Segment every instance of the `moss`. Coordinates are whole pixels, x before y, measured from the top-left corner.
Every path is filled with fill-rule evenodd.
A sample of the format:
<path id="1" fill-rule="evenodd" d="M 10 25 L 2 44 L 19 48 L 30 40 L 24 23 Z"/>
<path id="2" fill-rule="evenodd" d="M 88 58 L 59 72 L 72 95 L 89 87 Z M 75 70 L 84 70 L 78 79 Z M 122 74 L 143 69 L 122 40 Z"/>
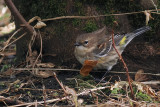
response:
<path id="1" fill-rule="evenodd" d="M 6 65 L 8 64 L 4 65 L 3 66 L 1 70 L 1 72 L 3 72 L 10 68 L 12 66 L 10 64 Z"/>
<path id="2" fill-rule="evenodd" d="M 83 12 L 83 7 L 84 7 L 83 3 L 79 1 L 75 1 L 74 5 L 75 9 L 74 7 L 75 11 L 79 14 L 77 15 L 85 15 L 84 10 Z"/>
<path id="3" fill-rule="evenodd" d="M 109 17 L 105 17 L 104 23 L 107 27 L 108 26 L 112 27 L 114 23 L 113 23 L 115 20 L 114 16 L 107 16 Z"/>
<path id="4" fill-rule="evenodd" d="M 74 0 L 76 1 L 72 1 L 74 5 L 73 6 L 72 5 L 70 10 L 73 15 L 85 15 L 84 7 L 88 4 L 89 5 L 96 5 L 98 11 L 102 11 L 102 14 L 118 13 L 123 12 L 130 12 L 143 10 L 142 6 L 140 5 L 140 1 L 138 0 L 98 0 Z M 40 16 L 42 19 L 54 17 L 67 15 L 67 11 L 66 9 L 68 0 L 49 0 L 48 2 L 37 0 L 31 1 L 33 0 L 27 0 L 29 1 L 24 0 L 20 0 L 17 5 L 19 9 L 23 16 L 26 16 L 27 20 L 35 16 Z M 131 24 L 136 28 L 145 24 L 144 18 L 146 17 L 142 14 L 140 14 L 128 15 Z M 93 30 L 95 29 L 95 25 L 91 23 L 89 22 L 86 25 L 85 31 L 89 32 Z M 106 17 L 104 23 L 107 25 L 112 25 L 114 19 L 113 15 L 112 17 Z M 74 21 L 73 25 L 77 25 L 76 21 L 75 23 Z M 91 24 L 93 25 L 93 29 L 92 30 L 91 26 Z M 29 6 L 31 7 L 29 8 L 25 8 Z M 88 27 L 86 26 L 90 26 L 90 27 Z M 78 23 L 79 25 L 79 22 Z"/>
<path id="5" fill-rule="evenodd" d="M 152 100 L 152 98 L 146 94 L 141 92 L 139 92 L 136 94 L 136 98 L 139 100 L 151 102 Z"/>
<path id="6" fill-rule="evenodd" d="M 42 20 L 43 19 L 51 18 L 56 17 L 70 15 L 75 16 L 80 15 L 78 16 L 87 15 L 87 7 L 94 7 L 93 11 L 93 13 L 96 7 L 96 13 L 101 14 L 123 13 L 127 12 L 142 11 L 143 9 L 141 5 L 139 0 L 70 0 L 48 0 L 47 2 L 43 0 L 13 0 L 16 5 L 16 6 L 25 18 L 27 20 L 28 20 L 35 16 L 40 16 Z M 94 20 L 95 19 L 68 19 L 52 21 L 45 22 L 47 25 L 47 29 L 50 29 L 46 32 L 46 28 L 41 29 L 41 31 L 51 37 L 47 37 L 49 38 L 53 38 L 53 34 L 55 39 L 60 41 L 64 40 L 66 41 L 66 37 L 65 35 L 69 34 L 71 38 L 72 36 L 73 38 L 73 34 L 76 39 L 75 31 L 71 32 L 70 28 L 72 29 L 77 28 L 76 31 L 78 32 L 80 31 L 91 32 L 96 30 L 103 25 L 112 26 L 114 19 L 115 21 L 114 16 L 107 16 L 109 17 L 98 18 Z M 129 21 L 132 26 L 136 28 L 140 27 L 145 25 L 145 14 L 142 13 L 138 14 L 128 15 Z M 153 39 L 153 35 L 157 35 L 156 32 L 157 32 L 159 27 L 160 27 L 160 16 L 154 14 L 152 15 L 155 19 L 156 20 L 151 20 L 149 23 L 153 30 L 150 34 L 148 32 L 146 37 L 145 38 L 149 41 Z M 29 48 L 26 46 L 26 42 L 25 41 L 24 45 L 19 45 L 23 43 L 17 43 L 17 46 L 21 46 L 17 49 L 24 57 L 26 52 L 20 52 L 23 47 Z M 65 45 L 69 42 L 65 43 L 66 42 L 63 43 L 59 43 L 59 46 L 62 45 L 61 47 Z M 53 53 L 55 53 L 64 52 L 60 49 Z M 17 55 L 18 57 L 21 55 Z M 160 6 L 159 4 L 158 7 Z M 47 36 L 42 36 L 45 37 Z M 160 39 L 155 39 L 158 40 Z"/>
<path id="7" fill-rule="evenodd" d="M 97 26 L 95 22 L 91 20 L 87 21 L 84 28 L 82 29 L 87 32 L 92 32 L 96 30 L 97 30 Z"/>
<path id="8" fill-rule="evenodd" d="M 68 80 L 70 81 L 66 84 L 69 84 L 69 87 L 72 87 L 77 89 L 78 90 L 85 88 L 92 88 L 97 84 L 94 80 L 94 79 L 91 75 L 87 76 L 76 75 L 78 76 L 74 77 L 74 79 L 72 80 Z"/>
<path id="9" fill-rule="evenodd" d="M 125 90 L 118 88 L 114 88 L 111 92 L 111 94 L 124 94 L 122 95 L 126 94 Z"/>
<path id="10" fill-rule="evenodd" d="M 79 26 L 80 26 L 81 22 L 81 19 L 73 19 L 72 24 L 72 25 L 76 27 Z"/>
<path id="11" fill-rule="evenodd" d="M 31 18 L 35 16 L 39 16 L 43 19 L 45 18 L 49 18 L 53 17 L 66 15 L 66 5 L 67 1 L 65 0 L 66 1 L 60 0 L 49 0 L 48 2 L 44 1 L 36 0 L 32 1 L 34 0 L 21 0 L 17 2 L 16 0 L 15 3 L 18 7 L 18 8 L 22 15 L 27 17 L 27 19 L 28 21 L 30 17 Z"/>

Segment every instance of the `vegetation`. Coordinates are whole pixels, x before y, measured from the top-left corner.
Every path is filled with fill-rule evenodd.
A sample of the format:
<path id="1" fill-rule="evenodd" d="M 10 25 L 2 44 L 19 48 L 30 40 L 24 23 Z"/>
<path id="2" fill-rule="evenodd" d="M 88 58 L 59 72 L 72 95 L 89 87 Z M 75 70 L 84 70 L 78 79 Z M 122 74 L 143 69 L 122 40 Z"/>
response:
<path id="1" fill-rule="evenodd" d="M 138 39 L 137 45 L 132 45 L 129 49 L 124 51 L 125 59 L 129 67 L 134 66 L 128 70 L 133 71 L 132 76 L 133 81 L 131 83 L 134 93 L 134 97 L 132 97 L 131 90 L 123 72 L 118 72 L 124 70 L 122 65 L 121 67 L 117 67 L 112 73 L 109 73 L 103 78 L 105 71 L 99 70 L 101 72 L 91 72 L 91 75 L 84 77 L 79 74 L 81 66 L 75 59 L 74 54 L 74 43 L 78 34 L 92 32 L 106 25 L 108 30 L 112 29 L 118 18 L 110 14 L 116 14 L 136 12 L 145 10 L 139 0 L 48 0 L 47 2 L 43 0 L 13 0 L 21 14 L 24 16 L 27 21 L 36 16 L 40 17 L 46 25 L 46 26 L 40 29 L 34 29 L 38 35 L 30 35 L 28 34 L 16 41 L 17 47 L 9 46 L 5 49 L 9 52 L 11 51 L 16 51 L 17 58 L 13 57 L 16 54 L 10 55 L 2 55 L 6 52 L 2 48 L 0 61 L 1 65 L 0 92 L 1 99 L 0 104 L 11 106 L 15 105 L 30 106 L 34 105 L 51 106 L 58 105 L 62 106 L 71 105 L 76 107 L 88 105 L 103 106 L 148 106 L 160 104 L 160 95 L 158 94 L 159 90 L 159 85 L 151 86 L 141 83 L 142 81 L 159 80 L 159 76 L 152 74 L 154 72 L 158 74 L 159 64 L 159 55 L 160 46 L 157 38 L 159 38 L 160 16 L 157 14 L 150 14 L 155 19 L 149 21 L 149 26 L 151 26 L 153 30 L 145 35 L 144 40 Z M 144 13 L 134 14 L 126 15 L 129 22 L 128 24 L 133 29 L 143 26 L 145 26 L 145 17 Z M 109 16 L 83 19 L 79 18 L 73 18 L 45 21 L 42 19 L 54 18 L 62 16 L 93 16 L 96 15 L 111 15 Z M 140 67 L 152 73 L 142 73 L 136 72 Z M 15 40 L 16 38 L 11 38 L 11 41 L 7 42 L 0 40 L 0 45 L 4 45 Z M 7 61 L 15 64 L 6 64 L 3 59 L 12 58 L 12 61 Z M 18 33 L 17 38 L 21 36 L 25 30 Z M 0 21 L 7 17 L 7 13 L 4 17 L 0 17 Z M 32 27 L 40 20 L 31 23 Z M 113 30 L 118 30 L 122 27 L 120 25 Z M 108 45 L 106 44 L 102 44 L 98 48 Z M 19 24 L 19 20 L 15 20 L 17 25 Z M 160 1 L 157 7 L 160 8 Z M 20 58 L 20 63 L 16 60 Z M 25 26 L 26 25 L 21 25 L 17 27 Z M 143 42 L 143 41 L 148 42 L 148 44 Z M 152 78 L 150 80 L 149 74 Z M 159 35 L 156 38 L 155 35 Z M 135 50 L 132 50 L 134 46 Z M 24 58 L 24 62 L 21 58 Z M 78 68 L 78 73 L 76 72 Z"/>

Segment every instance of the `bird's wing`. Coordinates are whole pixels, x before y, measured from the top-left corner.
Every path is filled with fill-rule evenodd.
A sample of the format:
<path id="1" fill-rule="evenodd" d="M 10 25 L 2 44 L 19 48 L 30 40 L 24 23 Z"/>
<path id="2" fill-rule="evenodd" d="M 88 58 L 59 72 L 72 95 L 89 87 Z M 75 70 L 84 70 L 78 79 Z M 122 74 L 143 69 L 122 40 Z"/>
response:
<path id="1" fill-rule="evenodd" d="M 108 41 L 108 39 L 99 41 L 99 42 L 96 49 L 94 51 L 95 56 L 98 57 L 102 57 L 107 56 L 109 52 L 113 49 L 112 44 L 112 40 L 111 37 Z M 123 42 L 125 42 L 125 35 L 123 35 L 115 34 L 114 39 L 116 45 L 123 44 Z M 124 38 L 124 41 L 123 40 Z"/>
<path id="2" fill-rule="evenodd" d="M 119 35 L 121 34 L 115 34 L 114 37 L 114 41 L 116 46 L 120 44 L 121 45 L 125 44 L 126 38 L 125 34 Z"/>
<path id="3" fill-rule="evenodd" d="M 100 41 L 99 41 L 97 45 L 97 48 L 93 51 L 95 56 L 98 57 L 103 57 L 108 55 L 108 53 L 112 48 L 112 41 L 109 41 L 109 39 L 104 39 Z"/>

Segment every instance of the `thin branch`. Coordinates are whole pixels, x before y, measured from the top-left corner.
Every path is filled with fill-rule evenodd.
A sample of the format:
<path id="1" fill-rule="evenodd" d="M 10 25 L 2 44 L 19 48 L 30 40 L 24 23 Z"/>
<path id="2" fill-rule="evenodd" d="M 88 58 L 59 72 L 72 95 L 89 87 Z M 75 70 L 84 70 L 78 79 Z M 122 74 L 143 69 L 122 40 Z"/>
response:
<path id="1" fill-rule="evenodd" d="M 58 71 L 75 71 L 79 72 L 81 70 L 75 69 L 63 69 L 49 68 L 13 68 L 13 70 L 18 71 L 22 70 L 23 71 L 37 70 L 45 70 Z"/>
<path id="2" fill-rule="evenodd" d="M 3 51 L 7 48 L 10 41 L 18 32 L 22 30 L 22 28 L 19 29 L 13 33 L 13 34 L 6 42 L 5 46 L 1 49 L 0 50 L 1 51 Z"/>
<path id="3" fill-rule="evenodd" d="M 111 87 L 107 86 L 105 87 L 101 87 L 90 89 L 88 89 L 78 94 L 76 94 L 77 96 L 90 94 L 90 92 L 91 92 L 104 89 L 109 88 Z M 41 101 L 37 102 L 33 102 L 20 104 L 11 106 L 7 106 L 10 107 L 16 107 L 30 105 L 35 105 L 35 103 L 39 104 L 43 104 L 44 102 L 45 101 Z M 64 100 L 71 98 L 73 96 L 65 96 L 67 97 L 53 99 L 49 100 L 46 100 L 46 103 L 51 103 Z"/>
<path id="4" fill-rule="evenodd" d="M 157 5 L 155 4 L 153 0 L 151 0 L 151 1 L 155 8 L 158 14 L 158 12 Z"/>
<path id="5" fill-rule="evenodd" d="M 131 91 L 131 95 L 132 99 L 136 99 L 134 97 L 133 89 L 131 83 L 131 81 L 128 71 L 129 73 L 128 68 L 121 55 L 116 48 L 114 40 L 114 30 L 112 28 L 112 43 L 113 47 L 118 55 L 123 64 L 125 69 L 126 69 L 126 73 L 129 85 Z"/>
<path id="6" fill-rule="evenodd" d="M 75 69 L 65 69 L 51 68 L 13 68 L 14 71 L 28 71 L 35 70 L 48 71 L 72 71 L 75 72 L 73 71 L 78 72 L 81 70 Z M 115 71 L 111 71 L 108 73 L 113 73 L 113 74 L 117 73 L 118 74 L 123 74 L 127 72 L 119 72 Z M 146 73 L 141 73 L 144 74 L 149 75 L 160 76 L 160 74 L 156 73 L 158 74 Z M 129 74 L 136 74 L 136 72 L 129 72 Z M 94 72 L 104 72 L 102 71 L 91 71 Z M 105 72 L 106 72 L 106 71 L 105 70 Z"/>
<path id="7" fill-rule="evenodd" d="M 53 74 L 55 75 L 53 75 L 57 82 L 58 82 L 60 86 L 63 90 L 66 96 L 67 96 L 67 93 L 65 88 L 64 87 L 64 86 L 59 80 L 56 75 L 56 73 Z"/>
<path id="8" fill-rule="evenodd" d="M 23 34 L 19 37 L 10 43 L 0 50 L 0 51 L 4 50 L 3 51 L 9 46 L 17 41 L 26 35 L 28 33 L 25 33 Z"/>
<path id="9" fill-rule="evenodd" d="M 6 4 L 10 10 L 13 16 L 17 19 L 19 20 L 17 21 L 21 22 L 19 23 L 25 26 L 27 31 L 29 34 L 33 34 L 33 30 L 32 26 L 29 25 L 24 18 L 20 13 L 16 7 L 15 6 L 13 2 L 11 1 L 13 0 L 4 0 Z"/>
<path id="10" fill-rule="evenodd" d="M 94 16 L 64 16 L 52 18 L 44 19 L 40 20 L 43 21 L 50 21 L 54 20 L 67 19 L 74 19 L 72 18 L 81 19 L 87 19 L 101 17 L 112 16 L 116 16 L 127 15 L 134 14 L 143 13 L 146 11 L 140 11 L 138 12 L 131 12 L 127 13 L 113 14 L 100 15 Z M 153 9 L 155 10 L 146 10 L 151 12 L 160 10 L 160 9 L 155 9 L 157 10 Z"/>
<path id="11" fill-rule="evenodd" d="M 43 50 L 42 46 L 43 48 L 42 42 L 43 44 L 42 39 L 42 37 L 40 31 L 38 29 L 40 40 L 41 43 L 40 52 L 33 65 L 33 69 L 34 68 L 40 56 L 41 58 L 42 56 L 42 48 Z"/>

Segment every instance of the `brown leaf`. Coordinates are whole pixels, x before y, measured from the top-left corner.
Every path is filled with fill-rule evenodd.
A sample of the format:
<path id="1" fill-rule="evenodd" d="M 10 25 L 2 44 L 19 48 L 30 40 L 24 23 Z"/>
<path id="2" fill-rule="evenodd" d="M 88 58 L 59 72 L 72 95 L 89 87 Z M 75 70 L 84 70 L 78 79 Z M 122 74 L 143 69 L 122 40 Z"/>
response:
<path id="1" fill-rule="evenodd" d="M 67 86 L 65 87 L 67 94 L 71 94 L 73 98 L 71 98 L 72 101 L 75 105 L 75 107 L 78 107 L 77 95 L 76 91 L 72 88 L 70 88 Z"/>
<path id="2" fill-rule="evenodd" d="M 150 86 L 143 84 L 139 82 L 134 82 L 134 83 L 137 87 L 137 89 L 141 91 L 146 93 L 147 94 L 152 97 L 157 98 L 157 94 L 155 92 Z"/>
<path id="3" fill-rule="evenodd" d="M 80 74 L 84 76 L 88 76 L 91 71 L 93 68 L 94 67 L 95 67 L 98 61 L 90 60 L 85 60 L 84 64 L 80 71 Z"/>
<path id="4" fill-rule="evenodd" d="M 53 68 L 55 65 L 52 63 L 41 63 L 37 64 L 38 67 L 42 67 L 49 68 Z"/>
<path id="5" fill-rule="evenodd" d="M 34 76 L 43 78 L 47 78 L 51 76 L 53 76 L 53 72 L 51 71 L 35 71 L 33 72 L 32 72 Z"/>
<path id="6" fill-rule="evenodd" d="M 143 75 L 144 72 L 141 68 L 140 71 L 139 69 L 135 75 L 135 81 L 140 82 L 148 80 L 147 76 L 144 74 Z"/>

